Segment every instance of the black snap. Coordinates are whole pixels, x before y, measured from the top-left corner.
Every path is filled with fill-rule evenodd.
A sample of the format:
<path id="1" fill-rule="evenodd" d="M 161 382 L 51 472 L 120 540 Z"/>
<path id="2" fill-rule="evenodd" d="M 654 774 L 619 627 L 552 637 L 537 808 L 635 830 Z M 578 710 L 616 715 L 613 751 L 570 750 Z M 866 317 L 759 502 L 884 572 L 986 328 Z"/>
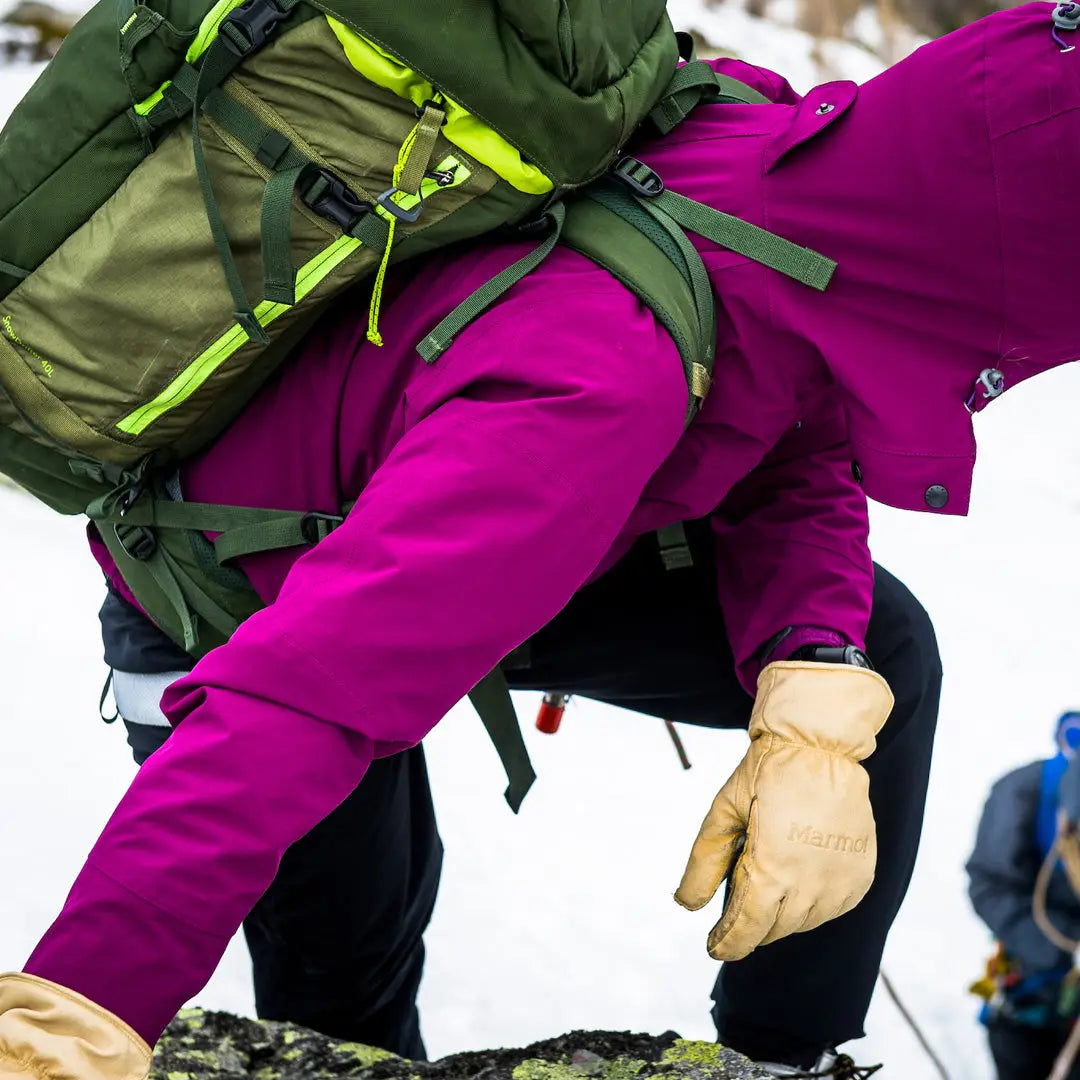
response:
<path id="1" fill-rule="evenodd" d="M 861 485 L 862 481 L 862 471 L 858 461 L 852 461 L 851 468 L 852 476 L 856 483 Z"/>
<path id="2" fill-rule="evenodd" d="M 822 103 L 816 110 L 817 115 L 827 115 L 835 110 L 835 105 L 828 103 Z"/>
<path id="3" fill-rule="evenodd" d="M 948 503 L 949 495 L 947 488 L 942 485 L 935 484 L 926 489 L 925 496 L 925 500 L 928 506 L 934 509 L 939 509 L 944 507 Z"/>

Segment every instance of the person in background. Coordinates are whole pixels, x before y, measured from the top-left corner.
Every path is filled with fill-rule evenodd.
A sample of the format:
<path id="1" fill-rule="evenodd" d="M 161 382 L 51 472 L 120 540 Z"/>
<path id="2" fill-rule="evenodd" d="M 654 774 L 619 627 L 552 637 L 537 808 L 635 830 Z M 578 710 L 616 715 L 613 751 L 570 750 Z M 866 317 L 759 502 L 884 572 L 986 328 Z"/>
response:
<path id="1" fill-rule="evenodd" d="M 999 1080 L 1046 1080 L 1064 1046 L 1078 1013 L 1077 973 L 1073 954 L 1052 939 L 1037 921 L 1034 902 L 1041 869 L 1055 843 L 1060 815 L 1073 823 L 1080 818 L 1080 800 L 1069 793 L 1080 795 L 1080 711 L 1067 711 L 1057 721 L 1055 756 L 1013 770 L 994 783 L 982 813 L 974 851 L 968 862 L 969 894 L 976 912 L 996 938 L 997 948 L 987 965 L 987 973 L 971 990 L 986 999 L 979 1017 L 986 1028 Z M 1080 901 L 1061 863 L 1057 864 L 1047 884 L 1044 903 L 1046 916 L 1064 939 L 1080 938 Z M 1080 1063 L 1074 1063 L 1068 1080 L 1080 1080 Z"/>

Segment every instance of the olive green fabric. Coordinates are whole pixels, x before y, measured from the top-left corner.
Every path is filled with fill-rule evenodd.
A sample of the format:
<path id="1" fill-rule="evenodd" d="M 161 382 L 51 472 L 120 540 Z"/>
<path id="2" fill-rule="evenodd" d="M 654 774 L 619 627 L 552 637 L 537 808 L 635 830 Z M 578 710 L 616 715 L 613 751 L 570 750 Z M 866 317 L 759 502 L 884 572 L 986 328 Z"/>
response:
<path id="1" fill-rule="evenodd" d="M 251 366 L 270 373 L 280 359 L 242 336 L 225 341 L 234 325 L 233 302 L 223 282 L 192 161 L 190 135 L 184 124 L 170 130 L 110 199 L 35 272 L 17 285 L 0 304 L 0 378 L 18 405 L 52 439 L 87 457 L 125 466 L 162 447 L 194 449 L 218 431 L 201 427 L 201 417 L 242 380 L 246 397 L 232 402 L 237 410 L 254 391 Z M 381 192 L 389 188 L 400 147 L 416 122 L 411 105 L 355 75 L 325 20 L 310 20 L 278 38 L 248 61 L 224 89 L 227 101 L 253 117 L 253 128 L 273 129 L 313 163 L 345 181 L 353 191 Z M 260 297 L 263 281 L 260 209 L 270 170 L 258 160 L 257 152 L 216 121 L 213 97 L 201 132 L 206 160 L 247 296 Z M 428 249 L 480 232 L 520 215 L 531 202 L 440 137 L 431 158 L 436 165 L 451 161 L 460 183 L 428 192 L 424 215 L 414 225 L 398 225 L 397 258 L 408 256 L 411 237 L 425 232 Z M 342 248 L 342 230 L 295 200 L 291 224 L 293 261 L 314 284 L 295 307 L 276 306 L 267 329 L 275 342 L 297 321 L 307 324 L 317 302 L 373 272 L 384 252 L 354 242 Z"/>
<path id="2" fill-rule="evenodd" d="M 660 98 L 678 62 L 678 46 L 662 0 L 445 0 L 436 7 L 440 32 L 432 33 L 433 10 L 429 0 L 336 0 L 328 6 L 338 19 L 427 77 L 433 84 L 511 142 L 561 188 L 577 187 L 597 177 L 613 162 L 618 150 Z"/>
<path id="3" fill-rule="evenodd" d="M 48 449 L 8 427 L 0 426 L 0 461 L 7 476 L 54 510 L 66 515 L 82 514 L 91 501 L 107 492 L 110 486 L 99 472 L 96 479 L 90 474 L 77 475 L 72 471 L 67 457 L 57 451 Z"/>
<path id="4" fill-rule="evenodd" d="M 77 24 L 61 48 L 14 111 L 0 134 L 0 257 L 26 269 L 35 269 L 53 249 L 107 200 L 146 153 L 143 141 L 125 113 L 134 103 L 157 88 L 178 66 L 208 7 L 206 0 L 156 0 L 155 11 L 139 5 L 154 25 L 151 32 L 142 36 L 131 57 L 121 64 L 116 0 L 102 0 Z M 0 296 L 14 284 L 9 278 L 0 275 Z"/>

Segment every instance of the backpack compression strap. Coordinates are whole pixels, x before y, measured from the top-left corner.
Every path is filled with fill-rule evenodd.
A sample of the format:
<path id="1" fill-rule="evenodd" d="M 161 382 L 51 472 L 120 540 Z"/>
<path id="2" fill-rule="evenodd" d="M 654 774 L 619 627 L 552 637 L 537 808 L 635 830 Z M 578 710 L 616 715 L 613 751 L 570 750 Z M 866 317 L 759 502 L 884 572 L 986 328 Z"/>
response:
<path id="1" fill-rule="evenodd" d="M 200 624 L 210 628 L 216 641 L 227 640 L 243 620 L 261 606 L 246 577 L 228 563 L 237 558 L 266 551 L 316 545 L 342 523 L 352 504 L 344 506 L 341 514 L 283 511 L 180 501 L 178 488 L 169 488 L 173 498 L 159 497 L 131 486 L 95 500 L 87 509 L 121 574 L 148 614 L 189 652 L 198 655 L 209 642 L 200 639 Z M 468 694 L 492 741 L 509 780 L 504 796 L 515 814 L 536 777 L 517 720 L 504 674 L 497 667 Z M 219 533 L 211 543 L 204 534 Z"/>
<path id="2" fill-rule="evenodd" d="M 199 620 L 206 622 L 222 639 L 228 639 L 251 609 L 248 585 L 240 608 L 221 600 L 219 585 L 227 591 L 238 592 L 247 579 L 225 565 L 227 561 L 247 554 L 317 544 L 344 520 L 344 516 L 185 502 L 144 494 L 132 498 L 112 492 L 92 502 L 85 513 L 94 523 L 127 582 L 153 619 L 165 628 L 176 628 L 178 643 L 193 655 L 200 646 Z M 216 567 L 194 549 L 195 571 L 179 559 L 166 538 L 166 534 L 190 534 L 192 539 L 201 539 L 212 551 Z M 219 533 L 212 545 L 201 535 L 207 532 Z"/>

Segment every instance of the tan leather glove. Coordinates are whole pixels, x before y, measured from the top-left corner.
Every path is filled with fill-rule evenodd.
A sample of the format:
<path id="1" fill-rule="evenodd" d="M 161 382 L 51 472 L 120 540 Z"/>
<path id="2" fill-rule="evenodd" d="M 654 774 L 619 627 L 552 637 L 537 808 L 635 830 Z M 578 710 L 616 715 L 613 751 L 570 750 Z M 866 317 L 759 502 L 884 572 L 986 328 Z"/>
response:
<path id="1" fill-rule="evenodd" d="M 149 1072 L 152 1054 L 150 1047 L 125 1023 L 81 995 L 49 981 L 25 974 L 0 974 L 0 1080 L 145 1080 Z"/>
<path id="2" fill-rule="evenodd" d="M 796 932 L 809 930 L 852 909 L 871 887 L 876 863 L 876 830 L 868 795 L 869 777 L 859 762 L 875 750 L 875 736 L 892 710 L 893 697 L 884 679 L 873 671 L 853 666 L 803 662 L 779 662 L 768 665 L 761 674 L 749 731 L 752 743 L 744 759 L 716 797 L 696 839 L 675 900 L 692 911 L 707 905 L 734 863 L 732 886 L 723 915 L 708 937 L 708 953 L 718 960 L 742 959 L 757 947 Z"/>

